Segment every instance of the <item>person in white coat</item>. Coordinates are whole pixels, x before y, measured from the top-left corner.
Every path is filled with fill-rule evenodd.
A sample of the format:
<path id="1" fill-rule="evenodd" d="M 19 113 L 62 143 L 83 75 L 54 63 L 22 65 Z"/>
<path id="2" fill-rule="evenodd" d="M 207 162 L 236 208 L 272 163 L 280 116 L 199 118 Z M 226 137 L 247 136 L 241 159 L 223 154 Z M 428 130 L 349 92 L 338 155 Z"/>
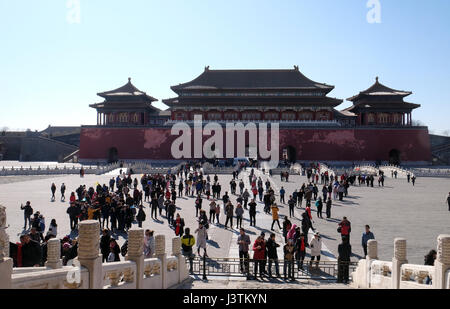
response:
<path id="1" fill-rule="evenodd" d="M 197 233 L 197 241 L 196 239 L 198 254 L 201 258 L 200 252 L 200 248 L 203 248 L 204 250 L 204 256 L 207 257 L 208 257 L 206 250 L 206 242 L 208 238 L 208 235 L 207 230 L 200 222 L 199 225 L 198 229 L 195 230 L 195 233 Z"/>
<path id="2" fill-rule="evenodd" d="M 316 232 L 314 235 L 314 238 L 310 241 L 311 257 L 310 266 L 312 266 L 313 261 L 316 260 L 315 265 L 317 269 L 319 264 L 321 251 L 322 243 L 321 239 L 320 234 Z"/>

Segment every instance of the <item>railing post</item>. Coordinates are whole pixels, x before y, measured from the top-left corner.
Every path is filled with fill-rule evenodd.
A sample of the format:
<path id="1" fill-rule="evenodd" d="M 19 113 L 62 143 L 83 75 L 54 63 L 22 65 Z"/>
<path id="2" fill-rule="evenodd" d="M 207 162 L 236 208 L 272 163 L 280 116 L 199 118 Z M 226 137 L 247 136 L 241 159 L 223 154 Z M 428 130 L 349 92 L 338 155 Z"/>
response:
<path id="1" fill-rule="evenodd" d="M 203 277 L 202 279 L 206 281 L 207 280 L 206 271 L 206 257 L 207 256 L 203 255 Z"/>
<path id="2" fill-rule="evenodd" d="M 6 208 L 0 205 L 0 289 L 11 289 L 12 285 L 12 277 L 11 279 L 13 268 L 13 259 L 9 257 L 9 238 L 6 232 Z"/>
<path id="3" fill-rule="evenodd" d="M 103 284 L 102 273 L 102 257 L 99 253 L 99 234 L 100 228 L 99 221 L 95 220 L 88 220 L 80 222 L 79 226 L 78 249 L 78 256 L 76 259 L 79 261 L 80 265 L 88 269 L 89 273 L 89 289 L 101 289 Z"/>
<path id="4" fill-rule="evenodd" d="M 402 238 L 395 238 L 394 243 L 394 256 L 392 260 L 392 289 L 399 289 L 400 287 L 401 275 L 401 268 L 402 264 L 404 264 L 408 263 L 407 258 L 407 243 L 406 239 Z"/>
<path id="5" fill-rule="evenodd" d="M 178 269 L 177 267 L 178 273 L 178 283 L 180 283 L 188 277 L 188 272 L 185 258 L 184 257 L 181 253 L 181 238 L 179 237 L 174 237 L 172 240 L 172 255 L 176 257 L 177 257 L 178 263 Z"/>
<path id="6" fill-rule="evenodd" d="M 437 257 L 435 261 L 435 276 L 432 280 L 434 288 L 437 289 L 445 289 L 446 280 L 445 276 L 446 272 L 450 269 L 450 235 L 439 235 L 437 241 Z"/>
<path id="7" fill-rule="evenodd" d="M 142 289 L 143 284 L 144 270 L 144 257 L 143 253 L 144 235 L 144 230 L 141 228 L 133 228 L 128 231 L 128 251 L 126 256 L 126 260 L 132 261 L 136 263 L 136 289 Z"/>
<path id="8" fill-rule="evenodd" d="M 47 260 L 45 264 L 45 266 L 53 269 L 57 269 L 62 267 L 61 252 L 61 243 L 59 239 L 54 238 L 47 241 Z"/>
<path id="9" fill-rule="evenodd" d="M 363 282 L 365 283 L 365 287 L 364 285 L 363 288 L 370 288 L 371 282 L 371 264 L 372 260 L 377 260 L 378 258 L 378 243 L 377 241 L 372 239 L 367 242 L 367 253 L 365 264 L 364 278 Z"/>
<path id="10" fill-rule="evenodd" d="M 162 289 L 166 289 L 168 287 L 167 284 L 167 258 L 165 250 L 165 235 L 157 235 L 155 238 L 155 254 L 157 258 L 161 261 L 161 271 L 162 285 Z"/>

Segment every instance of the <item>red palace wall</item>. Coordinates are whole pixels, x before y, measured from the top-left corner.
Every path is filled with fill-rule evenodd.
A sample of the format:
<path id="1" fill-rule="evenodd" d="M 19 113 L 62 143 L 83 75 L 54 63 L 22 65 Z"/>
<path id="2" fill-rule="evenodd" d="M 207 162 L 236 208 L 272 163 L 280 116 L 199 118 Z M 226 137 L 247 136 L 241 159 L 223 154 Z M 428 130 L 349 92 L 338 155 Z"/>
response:
<path id="1" fill-rule="evenodd" d="M 428 130 L 424 128 L 383 129 L 379 128 L 330 129 L 312 128 L 298 128 L 292 129 L 280 128 L 280 158 L 285 147 L 290 146 L 295 147 L 297 160 L 318 161 L 373 161 L 380 160 L 389 161 L 389 152 L 393 149 L 397 149 L 400 153 L 401 162 L 431 161 L 431 151 Z M 82 127 L 81 134 L 79 158 L 83 161 L 104 161 L 108 159 L 109 150 L 113 147 L 117 148 L 119 160 L 173 160 L 171 153 L 171 144 L 178 136 L 171 136 L 171 128 L 122 128 Z M 207 140 L 211 136 L 204 136 L 203 141 Z"/>

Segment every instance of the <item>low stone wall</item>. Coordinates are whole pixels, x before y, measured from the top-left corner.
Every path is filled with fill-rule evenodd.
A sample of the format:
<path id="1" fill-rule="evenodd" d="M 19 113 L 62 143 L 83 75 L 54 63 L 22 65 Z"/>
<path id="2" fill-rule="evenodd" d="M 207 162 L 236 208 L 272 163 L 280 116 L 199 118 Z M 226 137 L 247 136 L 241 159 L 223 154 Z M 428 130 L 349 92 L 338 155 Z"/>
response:
<path id="1" fill-rule="evenodd" d="M 450 235 L 439 235 L 437 242 L 437 250 L 438 254 L 434 266 L 407 264 L 406 239 L 400 238 L 396 238 L 394 244 L 394 256 L 391 262 L 378 260 L 377 255 L 377 240 L 370 240 L 368 243 L 368 257 L 359 261 L 358 266 L 352 276 L 353 280 L 352 284 L 355 288 L 394 289 L 450 289 Z"/>
<path id="2" fill-rule="evenodd" d="M 89 274 L 87 269 L 83 268 L 75 270 L 74 267 L 64 267 L 59 269 L 54 269 L 50 268 L 41 271 L 15 274 L 14 273 L 11 279 L 11 288 L 14 289 L 89 289 Z M 79 276 L 76 281 L 71 280 L 71 275 L 74 271 L 79 272 Z"/>
<path id="3" fill-rule="evenodd" d="M 0 176 L 8 176 L 31 175 L 68 175 L 79 174 L 80 168 L 76 167 L 68 168 L 64 167 L 62 168 L 45 166 L 41 167 L 40 166 L 36 168 L 29 167 L 29 168 L 24 167 L 16 168 L 7 168 L 3 167 L 0 171 Z M 111 164 L 106 166 L 92 167 L 93 166 L 85 167 L 84 170 L 86 175 L 92 174 L 93 175 L 99 175 L 107 173 L 115 169 L 119 168 L 119 164 Z"/>
<path id="4" fill-rule="evenodd" d="M 178 285 L 189 277 L 184 256 L 181 255 L 181 239 L 177 237 L 173 238 L 171 255 L 167 257 L 165 246 L 165 235 L 156 235 L 156 258 L 144 259 L 143 252 L 144 232 L 143 228 L 134 228 L 129 231 L 128 246 L 128 252 L 125 261 L 109 263 L 102 263 L 102 258 L 99 252 L 100 226 L 98 221 L 94 220 L 80 222 L 78 244 L 79 244 L 78 257 L 74 260 L 69 261 L 69 266 L 63 267 L 60 258 L 60 239 L 51 239 L 48 243 L 48 257 L 45 267 L 33 268 L 22 268 L 12 269 L 12 259 L 0 255 L 0 288 L 25 289 L 165 289 Z M 2 221 L 2 217 L 7 218 L 4 214 L 0 213 L 0 225 Z"/>

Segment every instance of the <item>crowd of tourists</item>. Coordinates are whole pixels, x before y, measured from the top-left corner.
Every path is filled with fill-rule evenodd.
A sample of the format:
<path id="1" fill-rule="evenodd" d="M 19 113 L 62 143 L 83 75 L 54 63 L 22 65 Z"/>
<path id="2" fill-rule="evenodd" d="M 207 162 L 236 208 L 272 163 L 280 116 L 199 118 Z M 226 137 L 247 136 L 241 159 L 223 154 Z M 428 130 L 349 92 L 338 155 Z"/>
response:
<path id="1" fill-rule="evenodd" d="M 198 257 L 207 257 L 208 231 L 211 225 L 224 229 L 239 230 L 238 241 L 241 272 L 249 277 L 272 277 L 272 264 L 275 268 L 275 277 L 281 277 L 277 248 L 282 247 L 283 275 L 286 280 L 295 278 L 294 271 L 301 272 L 308 251 L 310 257 L 309 268 L 318 268 L 321 256 L 322 237 L 313 226 L 314 222 L 310 205 L 314 204 L 318 219 L 323 219 L 322 212 L 324 205 L 327 219 L 331 218 L 333 200 L 342 200 L 348 196 L 350 186 L 363 184 L 373 187 L 374 176 L 352 175 L 343 174 L 337 177 L 327 171 L 320 173 L 318 167 L 312 166 L 306 170 L 307 182 L 290 194 L 286 202 L 286 191 L 283 186 L 279 191 L 279 203 L 288 205 L 290 215 L 280 216 L 275 192 L 269 178 L 264 182 L 261 177 L 257 177 L 253 168 L 249 171 L 247 187 L 243 177 L 238 178 L 242 169 L 233 172 L 229 190 L 222 195 L 223 188 L 217 175 L 203 175 L 199 166 L 187 164 L 174 173 L 150 175 L 144 174 L 139 178 L 131 174 L 122 174 L 109 180 L 108 184 L 97 183 L 91 187 L 82 184 L 71 193 L 67 210 L 72 234 L 64 236 L 61 240 L 61 256 L 64 266 L 77 256 L 78 247 L 76 233 L 80 222 L 87 220 L 98 220 L 100 224 L 100 250 L 104 262 L 120 261 L 127 253 L 127 241 L 120 247 L 117 241 L 119 234 L 127 239 L 127 231 L 135 224 L 142 228 L 149 211 L 151 219 L 161 222 L 158 218 L 165 219 L 175 235 L 181 237 L 183 254 L 189 259 L 191 273 L 195 247 Z M 15 267 L 45 266 L 48 240 L 58 236 L 56 220 L 52 220 L 47 230 L 44 216 L 38 211 L 34 212 L 29 201 L 20 207 L 24 212 L 24 232 L 18 243 L 11 243 L 10 248 Z M 338 225 L 337 232 L 341 235 L 342 243 L 338 245 L 339 282 L 348 282 L 349 263 L 352 252 L 350 244 L 351 223 L 345 216 Z M 249 226 L 256 227 L 256 215 L 259 201 L 263 206 L 264 213 L 272 218 L 271 234 L 267 237 L 263 231 L 252 243 L 243 224 L 243 218 L 248 211 Z M 193 230 L 185 225 L 185 220 L 178 211 L 177 200 L 180 198 L 190 198 L 195 208 L 195 220 L 199 223 Z M 154 231 L 145 229 L 144 254 L 147 258 L 154 256 L 155 248 Z M 367 242 L 375 237 L 366 224 L 361 243 L 365 255 L 367 255 Z M 299 227 L 289 220 L 295 217 L 295 207 L 302 210 Z M 277 243 L 274 225 L 278 227 L 284 243 Z M 52 201 L 56 200 L 56 186 L 53 182 L 50 188 Z M 60 188 L 61 201 L 65 201 L 66 185 L 62 184 Z M 289 182 L 289 173 L 284 172 L 280 175 L 283 181 Z M 381 172 L 378 179 L 379 186 L 384 186 L 384 176 Z M 254 264 L 253 275 L 251 276 L 250 263 Z M 236 196 L 236 203 L 232 202 L 230 195 Z M 220 223 L 222 212 L 224 217 L 224 223 Z M 450 192 L 447 201 L 450 209 Z M 310 230 L 314 236 L 309 237 Z M 263 230 L 269 227 L 258 227 Z"/>

